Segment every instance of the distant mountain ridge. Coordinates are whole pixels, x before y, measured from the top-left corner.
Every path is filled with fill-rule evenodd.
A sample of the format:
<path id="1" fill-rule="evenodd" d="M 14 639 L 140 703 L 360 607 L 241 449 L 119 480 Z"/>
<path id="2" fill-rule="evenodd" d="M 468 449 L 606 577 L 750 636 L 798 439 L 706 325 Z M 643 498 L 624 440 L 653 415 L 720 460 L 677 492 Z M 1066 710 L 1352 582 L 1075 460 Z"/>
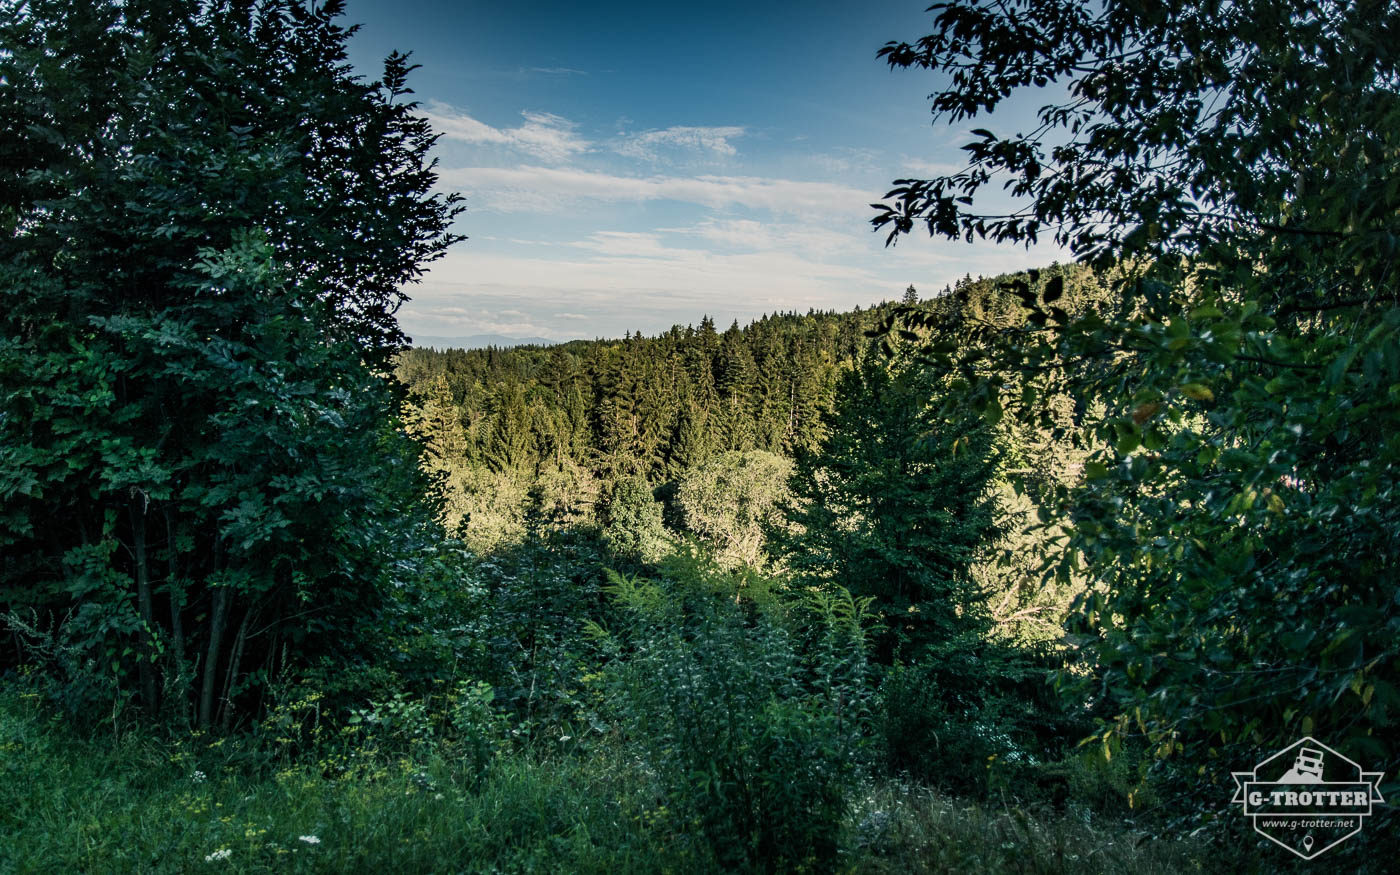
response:
<path id="1" fill-rule="evenodd" d="M 479 349 L 493 346 L 505 348 L 521 346 L 548 346 L 564 342 L 540 337 L 512 337 L 496 334 L 479 334 L 466 336 L 436 336 L 420 335 L 411 337 L 411 345 L 418 348 L 457 349 Z"/>

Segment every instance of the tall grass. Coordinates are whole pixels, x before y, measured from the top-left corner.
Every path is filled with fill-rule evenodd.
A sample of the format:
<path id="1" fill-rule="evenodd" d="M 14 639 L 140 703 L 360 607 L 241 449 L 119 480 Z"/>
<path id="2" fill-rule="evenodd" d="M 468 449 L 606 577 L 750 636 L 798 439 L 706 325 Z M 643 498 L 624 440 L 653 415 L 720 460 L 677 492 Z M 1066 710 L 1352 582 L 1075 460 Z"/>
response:
<path id="1" fill-rule="evenodd" d="M 226 870 L 240 872 L 656 872 L 659 866 L 679 871 L 686 861 L 668 859 L 664 838 L 631 802 L 645 795 L 626 785 L 627 772 L 601 759 L 501 757 L 482 781 L 473 764 L 429 754 L 415 760 L 383 760 L 340 777 L 327 777 L 316 762 L 279 767 L 243 742 L 194 738 L 162 742 L 134 733 L 79 738 L 21 698 L 9 693 L 0 696 L 0 872 L 173 872 Z"/>
<path id="2" fill-rule="evenodd" d="M 406 758 L 380 756 L 335 776 L 312 758 L 289 764 L 246 739 L 154 739 L 149 732 L 108 731 L 81 736 L 14 688 L 0 691 L 0 872 L 35 873 L 241 872 L 412 873 L 424 872 L 699 873 L 722 870 L 685 819 L 676 815 L 656 778 L 616 747 L 604 743 L 582 753 L 514 750 L 497 755 L 483 777 L 475 762 L 453 750 L 428 749 Z M 844 821 L 830 824 L 840 850 L 805 866 L 810 871 L 893 873 L 916 872 L 1168 873 L 1209 869 L 1204 847 L 1182 842 L 1151 842 L 1118 824 L 1013 808 L 987 810 L 897 782 L 866 784 Z"/>

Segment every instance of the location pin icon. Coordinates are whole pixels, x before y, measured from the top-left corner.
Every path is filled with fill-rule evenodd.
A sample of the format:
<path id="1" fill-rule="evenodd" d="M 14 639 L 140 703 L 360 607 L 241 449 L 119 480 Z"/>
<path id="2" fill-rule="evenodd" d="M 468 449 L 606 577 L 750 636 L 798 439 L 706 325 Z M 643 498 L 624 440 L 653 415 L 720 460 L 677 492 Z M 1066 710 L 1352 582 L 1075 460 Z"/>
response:
<path id="1" fill-rule="evenodd" d="M 1314 843 L 1314 838 L 1310 835 L 1306 835 L 1303 839 L 1303 844 L 1306 852 L 1307 850 L 1309 853 Z"/>

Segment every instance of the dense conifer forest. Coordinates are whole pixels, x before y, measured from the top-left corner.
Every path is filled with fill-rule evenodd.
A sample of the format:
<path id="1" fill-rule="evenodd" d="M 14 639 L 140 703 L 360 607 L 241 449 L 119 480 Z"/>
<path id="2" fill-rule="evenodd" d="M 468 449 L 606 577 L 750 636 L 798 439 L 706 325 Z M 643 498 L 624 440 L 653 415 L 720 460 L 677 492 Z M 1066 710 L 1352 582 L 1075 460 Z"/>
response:
<path id="1" fill-rule="evenodd" d="M 1352 872 L 1389 872 L 1397 850 L 1400 565 L 1400 227 L 1400 6 L 1390 0 L 1168 4 L 956 0 L 930 8 L 930 32 L 880 49 L 881 62 L 934 74 L 934 118 L 967 122 L 1029 87 L 1052 101 L 1029 134 L 973 129 L 962 171 L 891 183 L 871 222 L 891 245 L 918 245 L 919 232 L 965 241 L 1056 242 L 1072 261 L 923 289 L 852 312 L 777 313 L 722 329 L 709 318 L 658 334 L 477 350 L 410 349 L 394 315 L 428 267 L 456 244 L 461 199 L 438 184 L 432 130 L 408 87 L 413 64 L 395 52 L 372 82 L 350 68 L 340 1 L 0 0 L 0 872 L 890 872 L 1302 871 L 1319 855 Z M 1314 784 L 1318 768 L 1356 807 L 1342 818 L 1273 799 L 1300 828 L 1270 830 L 1237 783 Z M 978 200 L 1001 183 L 1011 211 Z"/>
<path id="2" fill-rule="evenodd" d="M 399 358 L 395 375 L 409 389 L 408 429 L 428 447 L 428 470 L 437 475 L 446 500 L 444 523 L 450 529 L 462 528 L 469 542 L 485 546 L 523 530 L 524 521 L 594 523 L 605 520 L 615 487 L 631 479 L 668 500 L 668 518 L 679 519 L 676 491 L 682 481 L 711 459 L 774 456 L 790 459 L 818 450 L 826 439 L 839 381 L 876 343 L 867 335 L 895 306 L 888 304 L 850 313 L 774 314 L 741 328 L 736 322 L 720 333 L 710 318 L 651 338 L 630 334 L 617 341 L 578 341 L 553 346 L 452 350 L 412 349 Z M 911 287 L 906 298 L 915 302 L 919 294 Z"/>

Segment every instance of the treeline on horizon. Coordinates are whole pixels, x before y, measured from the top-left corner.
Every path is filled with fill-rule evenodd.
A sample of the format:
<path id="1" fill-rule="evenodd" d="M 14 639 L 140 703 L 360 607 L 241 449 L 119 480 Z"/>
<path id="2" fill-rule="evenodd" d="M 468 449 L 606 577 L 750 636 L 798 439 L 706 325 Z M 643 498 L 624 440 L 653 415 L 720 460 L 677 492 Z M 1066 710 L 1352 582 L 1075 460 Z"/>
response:
<path id="1" fill-rule="evenodd" d="M 407 429 L 425 446 L 424 466 L 444 499 L 443 524 L 482 550 L 524 537 L 528 525 L 605 524 L 615 485 L 628 480 L 641 483 L 667 506 L 666 520 L 684 530 L 684 513 L 674 505 L 678 483 L 704 463 L 724 454 L 768 454 L 790 460 L 818 451 L 828 437 L 840 378 L 868 357 L 886 356 L 897 339 L 872 335 L 896 311 L 913 308 L 949 318 L 961 311 L 1002 323 L 1015 318 L 1018 305 L 1004 278 L 966 277 L 923 300 L 912 285 L 900 300 L 842 312 L 776 313 L 720 332 L 707 315 L 697 325 L 676 326 L 651 338 L 629 332 L 620 340 L 577 340 L 555 345 L 454 349 L 414 348 L 399 354 L 394 373 L 410 394 L 405 411 Z M 1076 287 L 1090 280 L 1087 270 L 1055 265 L 1049 272 L 1073 277 Z"/>

